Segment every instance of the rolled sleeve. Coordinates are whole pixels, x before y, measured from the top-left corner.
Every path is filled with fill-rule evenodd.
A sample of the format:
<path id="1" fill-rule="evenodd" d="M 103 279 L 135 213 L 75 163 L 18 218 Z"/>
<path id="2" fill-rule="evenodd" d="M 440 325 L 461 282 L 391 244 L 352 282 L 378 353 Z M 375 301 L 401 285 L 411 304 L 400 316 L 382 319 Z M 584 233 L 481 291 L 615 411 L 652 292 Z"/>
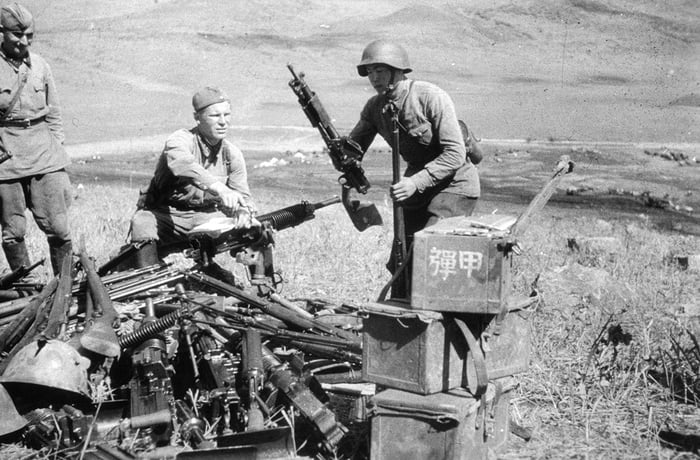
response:
<path id="1" fill-rule="evenodd" d="M 360 119 L 353 129 L 351 131 L 349 135 L 350 138 L 359 144 L 363 152 L 367 152 L 378 133 L 377 128 L 372 120 L 372 117 L 376 110 L 375 107 L 375 98 L 371 98 L 366 104 L 361 113 Z"/>

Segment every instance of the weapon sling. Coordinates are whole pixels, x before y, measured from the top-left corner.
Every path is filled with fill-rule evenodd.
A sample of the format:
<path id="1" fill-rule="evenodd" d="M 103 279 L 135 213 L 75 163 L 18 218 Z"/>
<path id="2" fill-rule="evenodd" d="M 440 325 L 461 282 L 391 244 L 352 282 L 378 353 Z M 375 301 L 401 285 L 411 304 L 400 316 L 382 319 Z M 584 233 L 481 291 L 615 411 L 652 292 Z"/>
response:
<path id="1" fill-rule="evenodd" d="M 17 90 L 10 101 L 5 111 L 0 116 L 0 122 L 5 121 L 9 116 L 12 110 L 15 106 L 18 101 L 22 91 L 28 79 L 28 74 L 26 71 L 19 80 L 18 86 Z"/>
<path id="2" fill-rule="evenodd" d="M 0 116 L 0 123 L 6 120 L 9 116 L 12 110 L 15 106 L 19 99 L 22 91 L 28 79 L 28 74 L 26 71 L 19 80 L 17 89 L 9 103 L 6 109 Z M 0 164 L 8 160 L 12 157 L 12 153 L 7 150 L 4 140 L 3 136 L 4 132 L 0 131 L 0 140 L 2 143 L 2 152 L 0 152 Z"/>

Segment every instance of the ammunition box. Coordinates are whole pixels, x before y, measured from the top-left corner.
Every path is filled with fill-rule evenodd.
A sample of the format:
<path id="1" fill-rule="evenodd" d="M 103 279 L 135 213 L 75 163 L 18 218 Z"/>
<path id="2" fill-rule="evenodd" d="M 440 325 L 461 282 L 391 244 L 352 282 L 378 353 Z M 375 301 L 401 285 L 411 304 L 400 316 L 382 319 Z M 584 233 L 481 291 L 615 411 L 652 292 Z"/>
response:
<path id="1" fill-rule="evenodd" d="M 512 216 L 483 216 L 479 217 L 455 217 L 444 219 L 416 233 L 414 238 L 410 305 L 412 309 L 486 314 L 498 314 L 510 290 L 511 244 L 507 237 L 507 229 L 516 220 Z"/>
<path id="2" fill-rule="evenodd" d="M 426 396 L 413 394 L 393 389 L 389 389 L 375 395 L 370 402 L 371 417 L 371 437 L 370 460 L 407 460 L 444 459 L 448 460 L 475 459 L 486 459 L 488 450 L 484 437 L 484 423 L 478 418 L 480 402 L 468 392 L 462 389 Z"/>
<path id="3" fill-rule="evenodd" d="M 397 307 L 395 303 L 375 303 L 364 306 L 362 380 L 387 387 L 422 394 L 431 394 L 461 387 L 475 389 L 477 383 L 476 369 L 466 341 L 450 314 L 442 314 L 438 312 L 413 310 Z M 465 321 L 475 338 L 479 340 L 485 356 L 488 380 L 509 376 L 527 370 L 530 350 L 530 338 L 529 309 L 510 311 L 499 324 L 495 315 L 460 314 L 455 315 Z"/>

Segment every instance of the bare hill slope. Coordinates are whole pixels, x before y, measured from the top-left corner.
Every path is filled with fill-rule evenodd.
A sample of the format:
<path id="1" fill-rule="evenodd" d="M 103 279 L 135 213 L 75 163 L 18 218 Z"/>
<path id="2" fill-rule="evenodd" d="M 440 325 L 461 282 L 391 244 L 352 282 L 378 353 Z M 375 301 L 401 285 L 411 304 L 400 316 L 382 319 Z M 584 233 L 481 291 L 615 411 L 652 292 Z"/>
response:
<path id="1" fill-rule="evenodd" d="M 410 52 L 416 77 L 434 81 L 452 93 L 461 113 L 484 138 L 514 138 L 689 142 L 700 141 L 698 106 L 700 14 L 697 2 L 676 0 L 671 2 L 608 0 L 531 1 L 477 0 L 467 4 L 448 1 L 275 1 L 221 2 L 210 0 L 138 1 L 79 0 L 70 3 L 30 0 L 25 2 L 38 16 L 35 49 L 51 61 L 64 104 L 69 142 L 96 141 L 163 133 L 190 122 L 189 97 L 196 88 L 209 82 L 223 86 L 236 98 L 236 125 L 307 125 L 288 86 L 286 63 L 291 62 L 304 71 L 342 130 L 351 126 L 370 90 L 354 69 L 364 45 L 372 39 L 389 36 L 404 43 Z"/>

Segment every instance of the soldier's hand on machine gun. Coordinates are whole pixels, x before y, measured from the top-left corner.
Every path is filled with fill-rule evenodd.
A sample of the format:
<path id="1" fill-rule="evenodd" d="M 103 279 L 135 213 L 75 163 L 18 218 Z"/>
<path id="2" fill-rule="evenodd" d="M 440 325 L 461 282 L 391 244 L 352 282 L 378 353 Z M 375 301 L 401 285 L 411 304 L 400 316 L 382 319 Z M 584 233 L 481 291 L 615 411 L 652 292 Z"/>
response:
<path id="1" fill-rule="evenodd" d="M 231 216 L 234 220 L 234 228 L 243 229 L 248 229 L 254 227 L 260 227 L 261 223 L 255 218 L 253 210 L 250 206 L 246 205 L 241 205 Z"/>
<path id="2" fill-rule="evenodd" d="M 352 139 L 347 136 L 341 136 L 337 142 L 338 150 L 335 154 L 331 154 L 332 163 L 336 170 L 343 172 L 349 167 L 356 163 L 360 163 L 362 159 L 361 147 Z"/>
<path id="3" fill-rule="evenodd" d="M 210 186 L 210 190 L 214 192 L 218 197 L 221 203 L 220 205 L 223 212 L 229 216 L 231 216 L 237 211 L 240 206 L 245 205 L 245 203 L 243 195 L 236 191 L 231 189 L 221 182 L 216 182 Z"/>

